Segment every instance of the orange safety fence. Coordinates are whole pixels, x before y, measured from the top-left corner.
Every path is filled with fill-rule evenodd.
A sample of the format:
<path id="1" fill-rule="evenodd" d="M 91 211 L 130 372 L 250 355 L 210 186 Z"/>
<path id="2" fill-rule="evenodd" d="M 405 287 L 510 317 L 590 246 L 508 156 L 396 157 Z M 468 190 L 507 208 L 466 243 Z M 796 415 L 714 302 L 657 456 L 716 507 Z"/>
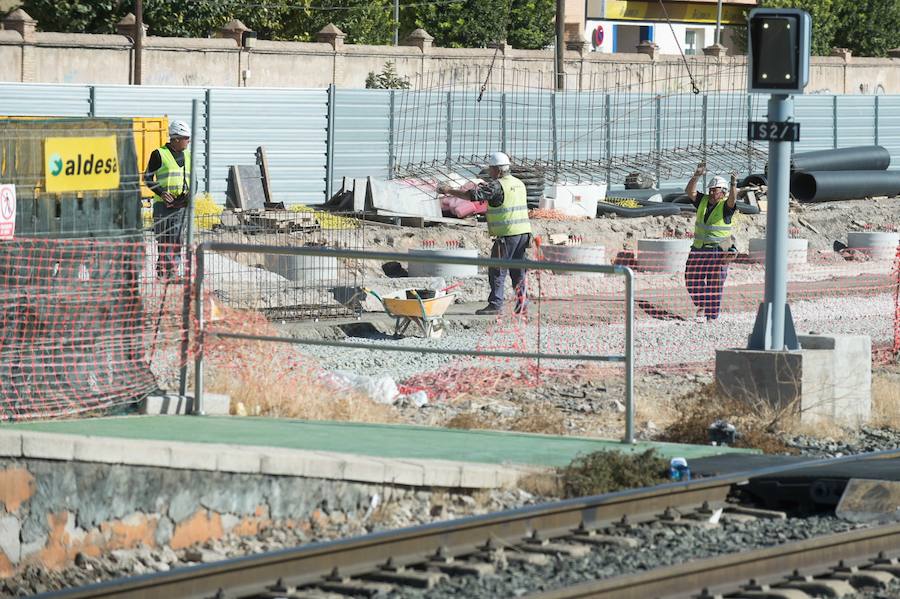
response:
<path id="1" fill-rule="evenodd" d="M 98 239 L 19 239 L 0 243 L 0 420 L 43 418 L 110 410 L 133 404 L 158 388 L 176 390 L 185 352 L 185 337 L 196 324 L 182 327 L 187 283 L 183 264 L 163 279 L 156 270 L 158 247 L 151 237 L 138 236 Z M 394 374 L 402 392 L 427 391 L 429 398 L 508 393 L 522 388 L 539 388 L 549 380 L 598 377 L 607 373 L 622 377 L 621 364 L 589 362 L 589 356 L 625 353 L 625 296 L 622 276 L 540 271 L 528 272 L 527 307 L 523 314 L 513 314 L 514 292 L 508 291 L 506 313 L 449 331 L 444 338 L 422 341 L 427 346 L 479 351 L 518 351 L 568 355 L 573 360 L 485 357 L 450 358 L 439 364 L 422 360 L 422 366 Z M 690 256 L 685 246 L 675 258 L 671 252 L 622 251 L 605 257 L 610 262 L 635 268 L 634 344 L 635 368 L 660 371 L 713 369 L 716 349 L 746 346 L 764 292 L 765 270 L 759 256 L 739 255 L 725 266 L 718 252 L 694 261 L 685 275 Z M 810 250 L 791 257 L 788 272 L 788 298 L 798 333 L 868 335 L 882 357 L 900 352 L 900 252 L 869 254 Z M 333 393 L 341 387 L 329 378 L 329 362 L 308 348 L 265 349 L 258 342 L 251 357 L 248 342 L 209 339 L 205 349 L 212 368 L 246 373 L 245 389 L 259 381 L 261 364 L 279 366 L 264 377 L 266 384 Z M 226 319 L 211 323 L 215 329 L 270 335 L 284 334 L 256 310 L 228 310 Z M 477 278 L 447 278 L 444 284 L 469 290 L 469 300 L 488 296 L 483 272 Z M 215 277 L 211 277 L 208 295 L 222 300 Z M 169 256 L 179 254 L 179 248 L 163 248 Z M 720 297 L 717 282 L 726 274 Z"/>
<path id="2" fill-rule="evenodd" d="M 119 238 L 70 239 L 21 238 L 0 243 L 0 421 L 55 417 L 110 409 L 135 403 L 156 389 L 177 389 L 183 336 L 182 317 L 185 295 L 182 267 L 169 278 L 159 279 L 156 272 L 157 245 L 139 234 Z M 169 255 L 179 254 L 180 247 L 165 248 Z"/>

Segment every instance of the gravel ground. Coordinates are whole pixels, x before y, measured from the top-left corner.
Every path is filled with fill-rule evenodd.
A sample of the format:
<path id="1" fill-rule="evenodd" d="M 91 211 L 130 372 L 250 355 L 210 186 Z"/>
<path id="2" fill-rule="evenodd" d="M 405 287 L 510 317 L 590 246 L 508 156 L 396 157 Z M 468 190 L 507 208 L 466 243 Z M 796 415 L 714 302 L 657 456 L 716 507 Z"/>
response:
<path id="1" fill-rule="evenodd" d="M 159 572 L 227 559 L 348 537 L 505 510 L 541 502 L 546 500 L 520 490 L 509 490 L 471 496 L 409 491 L 399 500 L 385 504 L 368 518 L 360 514 L 349 514 L 338 511 L 327 514 L 316 512 L 306 528 L 268 528 L 253 537 L 240 538 L 230 535 L 223 539 L 180 550 L 140 548 L 114 551 L 99 558 L 78 554 L 72 567 L 59 571 L 30 566 L 16 576 L 0 580 L 0 598 L 19 597 L 123 577 Z"/>
<path id="2" fill-rule="evenodd" d="M 792 447 L 798 449 L 800 454 L 813 457 L 827 458 L 879 451 L 890 450 L 900 448 L 900 429 L 863 427 L 856 436 L 849 439 L 838 440 L 830 438 L 820 438 L 804 435 L 791 436 L 786 439 L 787 443 Z"/>
<path id="3" fill-rule="evenodd" d="M 523 348 L 532 352 L 537 346 L 539 334 L 543 351 L 557 351 L 573 355 L 593 353 L 622 353 L 624 345 L 624 325 L 582 322 L 575 317 L 573 325 L 548 324 L 538 327 L 534 319 L 526 323 L 518 318 L 508 321 L 482 320 L 450 321 L 444 336 L 438 340 L 411 336 L 396 340 L 382 332 L 346 338 L 350 342 L 458 350 Z M 642 319 L 637 322 L 634 341 L 636 367 L 654 367 L 703 363 L 714 357 L 716 348 L 744 346 L 755 319 L 755 312 L 723 313 L 717 321 L 699 322 L 678 320 Z M 802 333 L 824 331 L 834 334 L 870 334 L 874 345 L 887 343 L 893 331 L 893 298 L 889 293 L 861 299 L 857 298 L 827 298 L 794 302 L 791 307 L 797 329 Z M 413 375 L 438 370 L 459 359 L 448 355 L 309 346 L 303 351 L 317 357 L 326 369 L 351 371 L 360 374 L 377 375 L 388 374 L 400 382 Z"/>

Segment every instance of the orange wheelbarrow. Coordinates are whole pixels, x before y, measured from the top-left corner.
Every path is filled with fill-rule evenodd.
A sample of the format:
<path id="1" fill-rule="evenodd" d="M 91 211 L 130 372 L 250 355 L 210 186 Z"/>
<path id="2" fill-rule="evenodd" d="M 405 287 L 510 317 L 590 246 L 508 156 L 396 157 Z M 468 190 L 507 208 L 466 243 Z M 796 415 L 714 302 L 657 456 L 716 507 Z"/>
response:
<path id="1" fill-rule="evenodd" d="M 382 297 L 372 290 L 365 290 L 370 294 L 374 296 L 383 306 L 387 314 L 395 319 L 393 336 L 398 337 L 403 336 L 411 324 L 415 324 L 425 338 L 438 338 L 442 336 L 445 329 L 443 316 L 447 309 L 454 303 L 455 294 L 448 294 L 437 297 L 425 298 L 421 297 L 417 289 L 406 290 L 407 298 L 398 298 Z"/>

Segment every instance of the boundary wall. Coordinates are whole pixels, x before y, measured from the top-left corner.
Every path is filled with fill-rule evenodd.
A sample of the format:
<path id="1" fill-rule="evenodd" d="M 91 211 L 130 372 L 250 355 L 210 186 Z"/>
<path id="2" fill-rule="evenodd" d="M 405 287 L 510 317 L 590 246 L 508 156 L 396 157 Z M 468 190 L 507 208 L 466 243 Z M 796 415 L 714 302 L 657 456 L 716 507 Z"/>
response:
<path id="1" fill-rule="evenodd" d="M 239 36 L 219 38 L 172 38 L 148 36 L 144 40 L 143 81 L 145 85 L 315 88 L 332 84 L 342 88 L 363 88 L 368 72 L 380 72 L 388 60 L 394 62 L 399 75 L 410 77 L 457 67 L 488 66 L 494 61 L 494 69 L 501 79 L 508 70 L 521 69 L 543 73 L 546 88 L 553 88 L 554 50 L 519 50 L 503 44 L 495 56 L 495 49 L 463 49 L 434 47 L 428 33 L 406 40 L 404 47 L 343 44 L 344 34 L 337 30 L 319 37 L 328 42 L 282 42 L 247 38 L 241 46 Z M 54 33 L 36 31 L 36 21 L 7 22 L 5 30 L 0 30 L 0 81 L 20 82 L 130 84 L 134 55 L 130 37 L 123 35 Z M 900 60 L 892 58 L 857 58 L 844 51 L 837 56 L 812 58 L 809 92 L 848 94 L 900 93 Z M 566 74 L 576 89 L 584 89 L 593 78 L 628 67 L 638 67 L 681 62 L 680 56 L 589 52 L 585 44 L 565 53 Z M 744 66 L 744 56 L 707 57 L 695 60 Z"/>

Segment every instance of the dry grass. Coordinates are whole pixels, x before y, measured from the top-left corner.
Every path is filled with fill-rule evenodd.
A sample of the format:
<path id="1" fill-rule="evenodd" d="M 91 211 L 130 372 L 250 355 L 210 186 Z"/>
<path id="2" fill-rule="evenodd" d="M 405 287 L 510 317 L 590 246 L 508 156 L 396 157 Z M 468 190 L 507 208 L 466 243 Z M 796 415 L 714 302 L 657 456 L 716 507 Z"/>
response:
<path id="1" fill-rule="evenodd" d="M 518 487 L 527 492 L 539 497 L 562 497 L 564 492 L 563 488 L 561 475 L 556 471 L 540 472 L 526 475 L 520 478 L 518 482 Z"/>
<path id="2" fill-rule="evenodd" d="M 294 346 L 227 339 L 215 339 L 206 346 L 209 391 L 228 394 L 231 398 L 231 414 L 269 417 L 368 422 L 396 422 L 396 413 L 392 407 L 375 403 L 363 394 L 344 389 L 329 379 L 315 361 L 299 353 Z M 217 328 L 235 332 L 274 335 L 274 329 L 260 317 L 255 318 L 246 313 L 224 309 Z"/>
<path id="3" fill-rule="evenodd" d="M 552 405 L 542 403 L 526 405 L 519 413 L 511 417 L 503 417 L 492 413 L 480 412 L 460 412 L 442 424 L 445 427 L 450 428 L 476 430 L 477 429 L 560 435 L 566 434 L 565 419 L 564 414 Z"/>
<path id="4" fill-rule="evenodd" d="M 708 427 L 717 420 L 724 420 L 734 425 L 740 436 L 735 443 L 735 447 L 754 448 L 767 453 L 781 453 L 792 450 L 782 441 L 781 435 L 794 425 L 787 416 L 788 410 L 777 411 L 762 402 L 751 404 L 727 397 L 719 392 L 715 384 L 707 384 L 699 393 L 683 396 L 678 402 L 681 407 L 681 418 L 666 428 L 658 440 L 672 442 L 705 445 L 709 443 L 708 436 Z"/>
<path id="5" fill-rule="evenodd" d="M 900 372 L 892 372 L 888 371 L 873 373 L 872 384 L 872 424 L 882 427 L 888 427 L 900 430 Z"/>

